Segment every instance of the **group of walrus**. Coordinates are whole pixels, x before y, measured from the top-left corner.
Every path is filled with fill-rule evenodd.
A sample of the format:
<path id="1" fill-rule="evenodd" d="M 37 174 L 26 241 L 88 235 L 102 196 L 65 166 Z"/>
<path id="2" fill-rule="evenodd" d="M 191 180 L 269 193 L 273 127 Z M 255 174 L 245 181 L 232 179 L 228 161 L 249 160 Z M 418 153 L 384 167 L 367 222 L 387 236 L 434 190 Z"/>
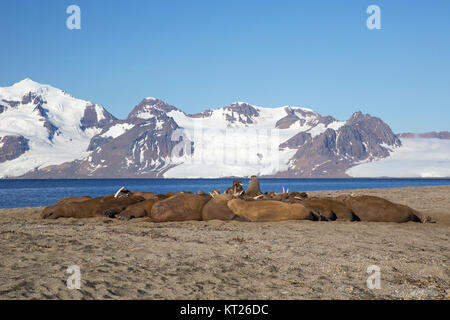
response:
<path id="1" fill-rule="evenodd" d="M 297 220 L 330 221 L 338 220 L 345 221 L 396 222 L 400 223 L 411 221 L 426 223 L 431 221 L 431 217 L 407 206 L 394 203 L 379 197 L 363 195 L 358 196 L 348 195 L 343 195 L 336 197 L 310 197 L 304 192 L 291 192 L 287 190 L 280 193 L 271 192 L 261 193 L 259 181 L 256 176 L 252 176 L 247 190 L 243 190 L 243 183 L 239 180 L 233 181 L 233 185 L 222 194 L 218 189 L 208 193 L 200 191 L 196 193 L 188 192 L 183 192 L 159 194 L 150 192 L 135 192 L 121 188 L 114 195 L 92 198 L 88 196 L 63 198 L 53 205 L 44 208 L 41 214 L 42 219 L 55 219 L 60 217 L 87 218 L 101 216 L 126 220 L 137 218 L 148 217 L 147 221 L 158 222 L 198 220 L 222 220 L 227 221 L 232 220 L 258 222 Z"/>

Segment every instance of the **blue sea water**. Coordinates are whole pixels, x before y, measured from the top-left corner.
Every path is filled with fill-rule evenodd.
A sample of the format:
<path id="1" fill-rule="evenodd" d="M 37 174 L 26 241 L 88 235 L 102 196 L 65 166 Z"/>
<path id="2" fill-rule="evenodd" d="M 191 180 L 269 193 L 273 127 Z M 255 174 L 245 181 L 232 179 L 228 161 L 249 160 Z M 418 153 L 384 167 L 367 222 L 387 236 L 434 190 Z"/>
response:
<path id="1" fill-rule="evenodd" d="M 196 192 L 201 189 L 206 192 L 216 189 L 224 190 L 232 185 L 233 179 L 228 179 L 53 179 L 19 180 L 0 180 L 0 208 L 10 208 L 34 206 L 44 206 L 51 205 L 63 197 L 89 195 L 93 197 L 116 193 L 119 188 L 123 186 L 130 190 L 163 193 L 168 192 L 189 191 Z M 387 188 L 450 185 L 450 179 L 389 179 L 260 179 L 261 188 L 263 192 L 270 191 L 280 192 L 284 186 L 291 191 L 344 190 L 353 189 Z M 248 186 L 249 179 L 241 178 L 245 188 Z"/>

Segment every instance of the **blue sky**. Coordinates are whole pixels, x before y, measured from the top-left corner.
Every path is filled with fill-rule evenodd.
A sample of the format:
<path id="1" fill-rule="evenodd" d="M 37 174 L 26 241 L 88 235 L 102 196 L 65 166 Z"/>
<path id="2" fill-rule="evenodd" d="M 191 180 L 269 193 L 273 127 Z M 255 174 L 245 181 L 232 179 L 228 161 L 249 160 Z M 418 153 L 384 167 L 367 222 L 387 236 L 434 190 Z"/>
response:
<path id="1" fill-rule="evenodd" d="M 246 101 L 252 104 L 269 107 L 288 105 L 310 107 L 324 115 L 331 115 L 341 120 L 347 119 L 354 111 L 359 110 L 382 118 L 397 132 L 410 131 L 414 132 L 450 130 L 450 0 L 421 1 L 407 0 L 277 1 L 219 0 L 147 1 L 58 0 L 50 1 L 16 0 L 0 2 L 0 86 L 8 86 L 26 77 L 66 90 L 73 95 L 102 105 L 119 118 L 124 118 L 139 101 L 148 96 L 160 98 L 190 113 L 227 105 L 234 101 Z M 66 9 L 71 3 L 81 7 L 81 30 L 67 30 L 66 25 Z M 368 30 L 366 26 L 366 9 L 371 3 L 381 7 L 381 30 Z"/>

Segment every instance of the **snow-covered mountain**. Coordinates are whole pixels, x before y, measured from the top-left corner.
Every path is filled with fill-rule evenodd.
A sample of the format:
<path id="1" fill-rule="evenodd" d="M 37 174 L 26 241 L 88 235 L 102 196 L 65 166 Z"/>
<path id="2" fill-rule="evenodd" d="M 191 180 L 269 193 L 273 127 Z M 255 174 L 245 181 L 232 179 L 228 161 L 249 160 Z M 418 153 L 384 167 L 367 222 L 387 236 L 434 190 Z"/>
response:
<path id="1" fill-rule="evenodd" d="M 103 127 L 116 120 L 113 116 L 100 106 L 87 101 L 77 99 L 63 91 L 50 86 L 37 83 L 29 79 L 25 79 L 9 87 L 0 88 L 0 177 L 10 177 L 19 176 L 40 167 L 59 164 L 88 156 L 87 149 L 92 137 L 99 133 Z"/>
<path id="2" fill-rule="evenodd" d="M 97 178 L 128 177 L 205 178 L 255 175 L 273 177 L 337 177 L 360 176 L 366 174 L 365 167 L 382 159 L 390 159 L 400 150 L 405 150 L 402 142 L 381 119 L 357 112 L 346 121 L 339 121 L 330 116 L 325 117 L 308 108 L 285 106 L 277 108 L 265 108 L 238 101 L 225 107 L 212 109 L 196 114 L 189 114 L 161 100 L 150 97 L 143 99 L 124 120 L 116 119 L 101 107 L 86 101 L 76 99 L 62 91 L 27 79 L 7 88 L 0 88 L 0 177 L 43 178 L 76 178 L 88 177 Z"/>

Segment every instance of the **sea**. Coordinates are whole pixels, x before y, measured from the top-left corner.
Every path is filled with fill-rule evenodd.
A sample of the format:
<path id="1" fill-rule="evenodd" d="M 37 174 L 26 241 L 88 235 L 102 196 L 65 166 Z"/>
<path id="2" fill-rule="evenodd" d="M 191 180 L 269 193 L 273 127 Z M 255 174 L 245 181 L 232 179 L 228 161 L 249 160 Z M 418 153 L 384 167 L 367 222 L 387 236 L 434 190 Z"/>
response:
<path id="1" fill-rule="evenodd" d="M 93 197 L 114 194 L 119 188 L 124 187 L 129 190 L 161 193 L 187 191 L 196 192 L 200 190 L 207 192 L 217 189 L 223 191 L 232 185 L 232 181 L 237 178 L 224 178 L 222 179 L 43 179 L 21 180 L 0 180 L 0 208 L 12 208 L 36 206 L 48 206 L 65 197 L 89 195 Z M 355 189 L 389 188 L 431 186 L 450 185 L 450 178 L 443 179 L 431 178 L 394 178 L 369 179 L 363 178 L 340 179 L 259 179 L 262 192 L 270 191 L 281 192 L 283 187 L 292 191 L 346 190 Z M 241 178 L 245 189 L 248 185 L 249 179 Z"/>

